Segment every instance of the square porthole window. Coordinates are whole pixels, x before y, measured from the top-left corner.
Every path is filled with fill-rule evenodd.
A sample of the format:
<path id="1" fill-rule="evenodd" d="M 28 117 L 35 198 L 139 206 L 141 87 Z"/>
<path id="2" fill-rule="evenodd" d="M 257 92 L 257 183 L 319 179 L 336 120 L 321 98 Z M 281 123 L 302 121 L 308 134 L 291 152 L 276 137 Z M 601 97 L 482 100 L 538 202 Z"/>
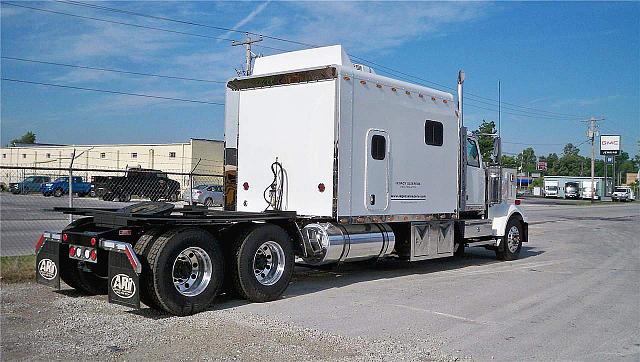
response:
<path id="1" fill-rule="evenodd" d="M 443 146 L 443 124 L 439 122 L 427 120 L 425 123 L 425 144 L 433 146 Z"/>

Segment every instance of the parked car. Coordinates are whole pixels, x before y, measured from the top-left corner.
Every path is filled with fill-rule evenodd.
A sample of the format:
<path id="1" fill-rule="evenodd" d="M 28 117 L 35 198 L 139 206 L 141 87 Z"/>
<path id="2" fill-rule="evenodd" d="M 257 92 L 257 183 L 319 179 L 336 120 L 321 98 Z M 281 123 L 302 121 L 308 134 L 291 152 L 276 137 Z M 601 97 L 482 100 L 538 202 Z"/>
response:
<path id="1" fill-rule="evenodd" d="M 129 168 L 125 177 L 112 177 L 105 181 L 104 192 L 102 199 L 106 201 L 111 201 L 116 200 L 122 202 L 127 202 L 131 200 L 132 194 L 142 198 L 148 198 L 152 201 L 156 201 L 163 199 L 170 201 L 177 201 L 179 196 L 180 183 L 174 180 L 168 178 L 166 173 L 158 170 L 137 168 Z"/>
<path id="2" fill-rule="evenodd" d="M 224 201 L 224 197 L 223 186 L 219 185 L 209 185 L 203 184 L 195 187 L 192 191 L 192 196 L 190 200 L 189 195 L 189 191 L 188 189 L 184 192 L 183 197 L 183 201 L 188 203 L 191 201 L 192 205 L 198 204 L 202 204 L 206 206 L 223 205 Z"/>
<path id="3" fill-rule="evenodd" d="M 50 182 L 51 178 L 48 176 L 32 176 L 26 177 L 23 181 L 16 183 L 10 183 L 9 186 L 10 191 L 14 194 L 24 194 L 32 192 L 39 192 L 43 183 Z"/>
<path id="4" fill-rule="evenodd" d="M 42 194 L 47 197 L 50 196 L 60 197 L 65 194 L 68 194 L 69 190 L 69 177 L 67 176 L 56 178 L 53 182 L 49 182 L 42 184 L 41 189 Z M 87 182 L 84 182 L 82 176 L 73 176 L 72 181 L 72 191 L 80 197 L 86 196 L 91 190 L 91 184 Z"/>
<path id="5" fill-rule="evenodd" d="M 612 194 L 611 198 L 613 202 L 620 201 L 634 201 L 635 197 L 634 192 L 632 188 L 628 186 L 617 186 Z"/>

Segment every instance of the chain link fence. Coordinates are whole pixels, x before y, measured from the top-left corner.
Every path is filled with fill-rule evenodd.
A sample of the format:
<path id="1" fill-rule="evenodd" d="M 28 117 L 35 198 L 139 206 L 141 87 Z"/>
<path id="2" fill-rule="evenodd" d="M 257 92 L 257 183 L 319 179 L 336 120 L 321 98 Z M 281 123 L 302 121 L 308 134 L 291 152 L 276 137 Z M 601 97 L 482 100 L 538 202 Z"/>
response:
<path id="1" fill-rule="evenodd" d="M 0 166 L 0 255 L 5 256 L 33 254 L 35 243 L 43 231 L 48 230 L 54 231 L 63 229 L 71 220 L 71 216 L 54 211 L 54 207 L 113 208 L 121 208 L 137 202 L 148 201 L 170 202 L 178 206 L 190 204 L 199 204 L 214 208 L 222 208 L 224 201 L 224 176 L 215 174 L 166 172 L 158 170 L 138 168 L 130 168 L 121 170 L 103 169 Z"/>

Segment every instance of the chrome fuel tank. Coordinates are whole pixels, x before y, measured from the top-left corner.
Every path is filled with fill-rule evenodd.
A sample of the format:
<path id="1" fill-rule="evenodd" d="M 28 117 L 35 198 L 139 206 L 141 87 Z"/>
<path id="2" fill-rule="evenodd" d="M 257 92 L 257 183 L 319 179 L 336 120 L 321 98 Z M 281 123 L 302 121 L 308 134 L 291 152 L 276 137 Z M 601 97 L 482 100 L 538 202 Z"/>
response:
<path id="1" fill-rule="evenodd" d="M 364 224 L 340 225 L 332 223 L 313 223 L 305 226 L 302 230 L 304 241 L 314 252 L 303 259 L 307 264 L 316 265 L 364 260 L 384 257 L 393 252 L 395 244 L 395 236 L 388 224 Z"/>

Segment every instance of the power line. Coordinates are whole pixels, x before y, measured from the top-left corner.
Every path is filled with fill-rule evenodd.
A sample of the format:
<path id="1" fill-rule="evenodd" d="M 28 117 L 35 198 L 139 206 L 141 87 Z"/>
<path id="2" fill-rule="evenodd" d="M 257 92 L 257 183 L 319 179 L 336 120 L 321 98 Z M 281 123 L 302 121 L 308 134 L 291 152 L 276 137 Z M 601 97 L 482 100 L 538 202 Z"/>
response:
<path id="1" fill-rule="evenodd" d="M 524 113 L 519 113 L 504 111 L 500 113 L 508 114 L 521 117 L 535 118 L 539 119 L 554 120 L 572 120 L 577 121 L 577 119 L 572 119 L 555 117 L 540 115 Z M 476 108 L 494 112 L 498 113 L 497 109 L 488 108 L 480 106 L 473 104 L 465 103 L 465 106 L 470 106 Z M 516 111 L 519 112 L 524 112 L 522 111 Z"/>
<path id="2" fill-rule="evenodd" d="M 216 26 L 189 21 L 182 20 L 159 16 L 156 16 L 132 11 L 109 7 L 76 1 L 67 1 L 57 0 L 57 2 L 63 3 L 71 5 L 91 8 L 114 12 L 160 20 L 189 25 L 224 31 L 240 33 L 261 36 L 268 39 L 291 43 L 309 47 L 316 47 L 318 46 L 306 43 L 263 34 L 242 30 L 218 26 Z"/>
<path id="3" fill-rule="evenodd" d="M 177 101 L 194 103 L 216 105 L 224 106 L 224 103 L 219 103 L 201 100 L 178 98 L 161 96 L 138 93 L 134 93 L 103 89 L 82 87 L 49 83 L 40 82 L 17 79 L 8 78 L 2 77 L 1 80 L 6 81 L 12 82 L 46 86 L 70 89 L 105 93 L 140 97 L 158 99 Z"/>
<path id="4" fill-rule="evenodd" d="M 225 31 L 255 35 L 261 36 L 267 39 L 275 40 L 313 48 L 319 47 L 321 45 L 312 44 L 279 37 L 241 30 L 217 26 L 153 15 L 98 5 L 74 1 L 68 1 L 58 0 L 57 2 L 75 6 L 79 6 L 137 16 L 159 20 Z M 55 11 L 21 5 L 5 2 L 5 4 L 41 11 L 76 17 L 89 20 L 101 21 L 111 23 L 148 29 L 201 37 L 223 40 L 233 41 L 234 39 L 215 37 L 199 34 L 176 31 L 160 28 L 151 27 L 103 19 Z M 347 54 L 352 58 L 357 59 L 366 64 L 373 65 L 392 73 L 398 74 L 430 84 L 429 87 L 437 86 L 452 91 L 456 91 L 454 88 L 416 76 L 410 74 L 352 54 Z M 503 104 L 524 109 L 532 110 L 530 111 L 519 111 L 531 113 L 533 111 L 551 116 L 554 115 L 566 117 L 585 118 L 581 116 L 569 114 L 548 111 L 506 102 L 500 102 Z M 493 102 L 497 102 L 496 100 L 471 93 L 466 93 L 471 100 L 479 102 L 486 103 L 472 98 L 484 99 Z M 286 51 L 288 50 L 265 46 L 261 47 L 278 51 Z M 476 107 L 483 109 L 487 108 Z"/>
<path id="5" fill-rule="evenodd" d="M 224 81 L 203 79 L 183 77 L 167 75 L 148 73 L 137 72 L 118 69 L 105 68 L 99 67 L 88 66 L 73 64 L 69 64 L 47 61 L 6 56 L 2 56 L 1 58 L 10 60 L 42 64 L 60 66 L 68 67 L 91 70 L 135 75 L 181 80 L 201 82 L 218 83 L 223 84 L 227 83 Z"/>
<path id="6" fill-rule="evenodd" d="M 233 41 L 234 39 L 225 38 L 212 36 L 201 34 L 185 32 L 167 29 L 148 26 L 117 21 L 98 18 L 63 12 L 47 9 L 40 8 L 12 3 L 8 2 L 2 2 L 2 4 L 38 11 L 73 17 L 82 19 L 108 23 L 122 25 L 139 28 L 159 31 L 176 34 L 182 35 L 186 35 L 204 38 L 212 39 L 229 41 Z"/>

